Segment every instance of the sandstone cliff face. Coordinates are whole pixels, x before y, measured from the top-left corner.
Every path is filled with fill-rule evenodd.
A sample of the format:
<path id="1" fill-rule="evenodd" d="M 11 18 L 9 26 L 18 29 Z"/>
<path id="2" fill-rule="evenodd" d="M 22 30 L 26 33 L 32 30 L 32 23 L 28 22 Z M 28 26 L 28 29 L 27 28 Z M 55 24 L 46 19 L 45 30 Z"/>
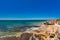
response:
<path id="1" fill-rule="evenodd" d="M 28 40 L 60 40 L 60 20 L 51 20 L 53 21 L 49 21 L 42 24 L 41 27 L 38 28 L 38 29 L 30 31 L 30 33 L 26 32 L 26 33 L 31 34 L 32 32 L 33 35 L 31 37 L 30 35 Z M 26 37 L 27 37 L 26 35 L 25 39 Z M 22 36 L 21 38 L 23 38 Z M 24 36 L 24 35 L 23 34 L 23 36 Z M 26 39 L 26 40 L 27 40 L 28 39 Z"/>

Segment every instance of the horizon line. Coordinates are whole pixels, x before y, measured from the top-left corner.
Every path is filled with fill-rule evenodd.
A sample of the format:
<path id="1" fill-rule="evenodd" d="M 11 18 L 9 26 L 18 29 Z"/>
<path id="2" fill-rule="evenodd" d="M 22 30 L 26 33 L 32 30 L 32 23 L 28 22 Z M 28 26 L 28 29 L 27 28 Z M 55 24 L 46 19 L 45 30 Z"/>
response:
<path id="1" fill-rule="evenodd" d="M 0 20 L 53 20 L 60 19 L 60 18 L 0 18 Z"/>

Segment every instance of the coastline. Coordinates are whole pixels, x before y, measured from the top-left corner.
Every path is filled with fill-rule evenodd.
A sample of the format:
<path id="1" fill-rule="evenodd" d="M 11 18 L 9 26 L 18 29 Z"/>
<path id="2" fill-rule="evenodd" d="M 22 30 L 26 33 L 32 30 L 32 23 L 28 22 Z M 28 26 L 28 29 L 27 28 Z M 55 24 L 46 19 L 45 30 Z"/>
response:
<path id="1" fill-rule="evenodd" d="M 25 40 L 25 39 L 23 39 L 23 38 L 25 38 L 32 33 L 32 34 L 36 34 L 36 35 L 45 35 L 45 36 L 50 36 L 49 33 L 56 34 L 57 35 L 55 32 L 56 32 L 57 29 L 59 26 L 58 25 L 60 25 L 60 20 L 49 20 L 49 21 L 41 22 L 41 25 L 40 26 L 35 26 L 35 27 L 34 26 L 30 26 L 28 27 L 26 26 L 26 30 L 23 31 L 22 32 L 16 32 L 16 34 L 12 35 L 9 36 L 8 34 L 7 36 L 1 36 L 1 38 L 3 40 L 3 39 L 6 39 L 9 40 L 9 38 L 12 40 Z M 50 38 L 47 37 L 47 39 L 44 40 L 48 40 L 48 39 L 51 40 Z M 25 28 L 25 26 L 23 27 L 22 28 L 20 27 L 20 29 L 22 29 Z M 46 32 L 46 29 L 47 29 L 48 34 L 45 33 Z M 23 36 L 23 37 L 20 36 Z M 45 28 L 47 28 L 45 29 Z M 52 29 L 52 28 L 54 28 Z M 54 31 L 53 30 L 54 29 Z M 26 32 L 26 31 L 28 31 Z M 13 36 L 15 36 L 13 37 Z M 12 37 L 12 39 L 11 38 Z M 16 38 L 18 38 L 16 39 Z M 27 30 L 28 29 L 28 30 Z M 25 37 L 26 36 L 26 37 Z M 22 38 L 22 39 L 21 39 Z"/>

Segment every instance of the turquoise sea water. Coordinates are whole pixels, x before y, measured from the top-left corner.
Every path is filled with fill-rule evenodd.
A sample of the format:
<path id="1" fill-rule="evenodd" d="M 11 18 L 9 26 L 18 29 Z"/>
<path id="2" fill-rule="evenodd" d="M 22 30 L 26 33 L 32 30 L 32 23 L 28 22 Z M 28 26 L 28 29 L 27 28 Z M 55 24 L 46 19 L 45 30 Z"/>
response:
<path id="1" fill-rule="evenodd" d="M 41 22 L 44 22 L 48 20 L 0 20 L 0 36 L 3 36 L 3 35 L 13 35 L 19 32 L 22 32 L 20 30 L 23 29 L 24 32 L 26 28 L 24 28 L 24 27 L 26 27 L 26 26 L 29 27 L 29 26 L 38 26 L 38 24 L 40 24 Z M 23 28 L 21 28 L 22 26 Z M 24 26 L 24 27 L 23 26 Z"/>
<path id="2" fill-rule="evenodd" d="M 16 27 L 29 26 L 34 26 L 32 25 L 37 26 L 38 26 L 39 23 L 47 21 L 45 20 L 0 20 L 0 31 L 4 31 L 8 30 L 7 31 L 12 29 L 12 28 Z"/>
<path id="3" fill-rule="evenodd" d="M 40 23 L 46 21 L 46 20 L 0 20 L 0 26 L 12 26 L 13 27 L 13 26 L 27 26 L 28 25 L 29 26 L 29 25 L 36 25 L 37 23 Z M 35 23 L 36 23 L 36 24 Z"/>

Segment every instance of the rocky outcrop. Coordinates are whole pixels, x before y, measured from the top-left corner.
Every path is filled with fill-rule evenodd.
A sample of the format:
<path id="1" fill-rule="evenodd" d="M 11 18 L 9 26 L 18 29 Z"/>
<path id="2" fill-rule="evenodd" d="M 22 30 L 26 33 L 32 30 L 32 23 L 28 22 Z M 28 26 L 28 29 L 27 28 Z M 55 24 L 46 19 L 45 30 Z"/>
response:
<path id="1" fill-rule="evenodd" d="M 24 33 L 22 34 L 21 38 L 24 40 L 25 38 L 28 38 L 28 40 L 60 40 L 60 20 L 52 20 L 52 21 L 48 21 L 42 24 L 38 29 L 30 31 L 30 33 L 28 32 L 25 33 L 25 35 L 23 35 Z M 32 33 L 33 34 L 32 36 L 27 36 L 27 35 L 30 35 Z M 27 33 L 28 33 L 28 34 Z M 23 37 L 22 36 L 23 36 Z M 28 37 L 29 37 L 29 38 Z M 26 40 L 27 40 L 27 39 Z"/>
<path id="2" fill-rule="evenodd" d="M 23 33 L 22 35 L 21 33 L 20 40 L 29 40 L 30 38 L 33 34 L 31 33 Z"/>
<path id="3" fill-rule="evenodd" d="M 0 40 L 18 40 L 20 39 L 15 36 L 7 35 L 9 36 L 2 36 L 1 35 Z"/>

